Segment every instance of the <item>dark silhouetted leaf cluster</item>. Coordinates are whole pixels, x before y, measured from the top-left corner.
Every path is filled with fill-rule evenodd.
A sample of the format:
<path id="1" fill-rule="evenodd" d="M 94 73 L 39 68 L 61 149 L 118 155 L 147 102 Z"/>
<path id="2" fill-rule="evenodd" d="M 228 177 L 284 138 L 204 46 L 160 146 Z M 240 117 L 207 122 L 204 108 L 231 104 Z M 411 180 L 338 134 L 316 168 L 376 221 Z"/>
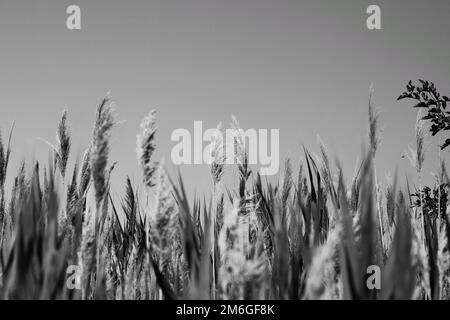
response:
<path id="1" fill-rule="evenodd" d="M 431 124 L 430 130 L 433 136 L 437 135 L 440 132 L 450 130 L 450 112 L 445 110 L 450 102 L 450 98 L 447 96 L 442 96 L 437 90 L 434 83 L 427 81 L 419 80 L 420 84 L 416 86 L 410 80 L 406 87 L 406 91 L 399 96 L 398 100 L 408 99 L 412 99 L 417 102 L 414 106 L 414 108 L 427 108 L 428 112 L 421 120 L 430 120 Z M 442 151 L 443 150 L 450 145 L 450 138 L 445 140 L 444 144 L 440 146 Z"/>

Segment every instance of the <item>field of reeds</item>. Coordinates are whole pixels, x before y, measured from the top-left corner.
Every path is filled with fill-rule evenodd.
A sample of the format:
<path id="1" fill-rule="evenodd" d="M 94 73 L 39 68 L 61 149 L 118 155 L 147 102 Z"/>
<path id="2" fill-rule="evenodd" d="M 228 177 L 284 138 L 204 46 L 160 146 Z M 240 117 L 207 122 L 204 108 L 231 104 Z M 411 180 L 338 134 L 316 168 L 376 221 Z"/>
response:
<path id="1" fill-rule="evenodd" d="M 381 184 L 376 176 L 377 148 L 380 142 L 377 113 L 369 98 L 367 147 L 351 181 L 345 181 L 340 164 L 331 162 L 326 147 L 320 142 L 320 155 L 315 155 L 303 148 L 299 173 L 294 173 L 290 161 L 286 159 L 278 184 L 266 182 L 248 166 L 246 146 L 236 121 L 233 126 L 236 130 L 237 165 L 226 169 L 223 164 L 223 141 L 219 136 L 214 140 L 213 161 L 210 170 L 213 187 L 212 193 L 189 200 L 182 176 L 169 177 L 163 163 L 152 157 L 156 148 L 156 114 L 153 110 L 142 122 L 137 141 L 137 155 L 142 174 L 142 185 L 136 186 L 127 178 L 122 197 L 114 198 L 110 192 L 115 160 L 109 158 L 111 133 L 117 120 L 108 96 L 103 99 L 97 109 L 91 141 L 81 162 L 69 168 L 71 137 L 68 113 L 64 112 L 57 128 L 57 143 L 51 146 L 51 163 L 36 163 L 29 173 L 22 164 L 20 172 L 10 172 L 9 158 L 14 144 L 14 130 L 0 138 L 0 299 L 288 299 L 450 299 L 450 218 L 448 196 L 449 180 L 442 157 L 434 185 L 422 185 L 422 167 L 425 157 L 424 139 L 428 132 L 426 124 L 431 124 L 431 135 L 440 137 L 450 130 L 450 116 L 446 109 L 448 98 L 440 95 L 432 83 L 421 81 L 417 87 L 410 82 L 400 98 L 414 100 L 419 111 L 416 127 L 416 145 L 408 155 L 418 174 L 411 179 L 394 177 L 389 184 Z M 239 178 L 235 189 L 228 188 L 223 181 L 224 170 L 236 170 Z M 5 185 L 7 175 L 12 175 L 13 185 Z M 442 146 L 443 151 L 450 143 L 448 139 Z"/>

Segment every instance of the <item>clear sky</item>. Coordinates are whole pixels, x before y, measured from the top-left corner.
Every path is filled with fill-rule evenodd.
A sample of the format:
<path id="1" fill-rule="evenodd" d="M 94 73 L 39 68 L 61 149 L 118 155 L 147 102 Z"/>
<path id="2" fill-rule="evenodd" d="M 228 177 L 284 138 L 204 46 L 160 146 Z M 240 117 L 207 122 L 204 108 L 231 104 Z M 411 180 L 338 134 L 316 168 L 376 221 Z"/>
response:
<path id="1" fill-rule="evenodd" d="M 54 142 L 57 124 L 64 106 L 68 106 L 74 139 L 73 150 L 80 157 L 89 143 L 96 106 L 108 90 L 117 105 L 118 120 L 125 120 L 114 130 L 112 159 L 118 162 L 113 178 L 115 184 L 123 182 L 128 173 L 137 182 L 140 178 L 135 152 L 135 143 L 141 119 L 153 108 L 158 110 L 157 160 L 164 156 L 169 169 L 173 173 L 174 166 L 170 162 L 171 132 L 179 127 L 193 130 L 193 120 L 202 120 L 205 127 L 214 127 L 220 122 L 227 126 L 233 113 L 244 128 L 280 128 L 280 151 L 282 160 L 289 155 L 296 164 L 301 156 L 302 142 L 314 152 L 318 150 L 316 140 L 318 133 L 330 148 L 332 156 L 340 159 L 348 176 L 352 174 L 367 128 L 367 105 L 369 85 L 375 83 L 374 104 L 382 108 L 381 121 L 383 140 L 377 159 L 378 172 L 381 177 L 398 166 L 403 178 L 409 165 L 401 156 L 409 144 L 413 145 L 415 113 L 408 103 L 395 101 L 409 79 L 423 78 L 435 82 L 444 93 L 450 93 L 450 2 L 446 0 L 419 1 L 415 0 L 373 1 L 339 0 L 177 0 L 97 0 L 49 1 L 0 0 L 0 127 L 5 137 L 12 121 L 16 119 L 11 170 L 15 173 L 22 157 L 48 160 L 48 147 L 38 137 Z M 209 188 L 209 173 L 206 166 L 185 166 L 180 168 L 191 190 L 203 191 Z M 371 4 L 380 5 L 382 12 L 382 31 L 369 31 L 366 27 L 366 8 Z M 66 7 L 72 4 L 80 5 L 82 12 L 82 31 L 66 30 Z M 437 161 L 435 149 L 431 146 L 427 156 L 425 176 L 436 169 Z M 447 151 L 443 156 L 450 159 Z"/>

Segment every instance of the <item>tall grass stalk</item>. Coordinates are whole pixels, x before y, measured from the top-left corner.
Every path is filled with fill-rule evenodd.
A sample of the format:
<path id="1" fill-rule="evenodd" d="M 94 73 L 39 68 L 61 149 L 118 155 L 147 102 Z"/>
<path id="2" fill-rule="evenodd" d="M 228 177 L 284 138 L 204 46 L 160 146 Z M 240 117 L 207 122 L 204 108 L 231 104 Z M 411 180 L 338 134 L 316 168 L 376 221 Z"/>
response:
<path id="1" fill-rule="evenodd" d="M 373 104 L 373 100 L 374 88 L 372 83 L 369 92 L 369 107 L 368 111 L 369 117 L 369 128 L 368 132 L 369 138 L 370 151 L 374 167 L 375 191 L 375 200 L 377 204 L 378 218 L 380 237 L 381 244 L 381 248 L 386 249 L 384 245 L 384 234 L 383 225 L 382 212 L 381 208 L 379 204 L 379 190 L 380 190 L 378 182 L 377 173 L 375 162 L 376 153 L 381 142 L 380 134 L 378 127 L 379 115 L 377 111 L 375 111 Z"/>

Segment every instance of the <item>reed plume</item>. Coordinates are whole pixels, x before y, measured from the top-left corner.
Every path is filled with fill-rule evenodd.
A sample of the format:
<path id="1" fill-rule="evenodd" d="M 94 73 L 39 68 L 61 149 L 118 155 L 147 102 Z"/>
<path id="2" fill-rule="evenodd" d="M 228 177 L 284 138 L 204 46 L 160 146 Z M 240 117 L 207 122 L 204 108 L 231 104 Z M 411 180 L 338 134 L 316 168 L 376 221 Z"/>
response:
<path id="1" fill-rule="evenodd" d="M 141 129 L 140 133 L 137 137 L 137 152 L 138 158 L 142 172 L 143 172 L 144 184 L 149 187 L 153 187 L 154 185 L 153 176 L 155 172 L 156 168 L 151 158 L 156 148 L 155 137 L 157 129 L 156 124 L 156 111 L 152 110 L 143 120 L 141 124 Z"/>

